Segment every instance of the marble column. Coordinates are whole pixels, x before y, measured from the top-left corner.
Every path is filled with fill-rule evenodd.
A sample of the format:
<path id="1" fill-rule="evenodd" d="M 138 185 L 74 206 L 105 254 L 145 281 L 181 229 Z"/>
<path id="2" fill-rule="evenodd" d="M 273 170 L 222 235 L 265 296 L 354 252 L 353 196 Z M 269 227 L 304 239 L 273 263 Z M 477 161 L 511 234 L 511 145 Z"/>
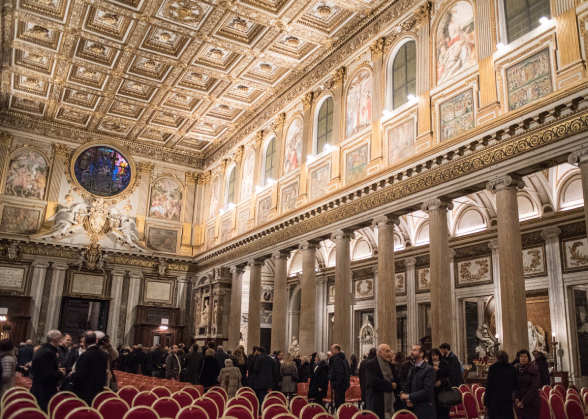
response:
<path id="1" fill-rule="evenodd" d="M 492 276 L 494 288 L 495 319 L 496 331 L 497 336 L 498 334 L 498 340 L 502 342 L 502 311 L 500 295 L 501 295 L 500 286 L 500 268 L 499 263 L 498 244 L 498 240 L 494 239 L 489 242 L 488 246 L 492 253 Z"/>
<path id="2" fill-rule="evenodd" d="M 422 210 L 428 212 L 429 216 L 430 254 L 431 288 L 431 312 L 432 346 L 437 347 L 443 342 L 451 343 L 453 339 L 453 319 L 451 307 L 447 305 L 452 301 L 449 237 L 447 212 L 453 208 L 451 201 L 444 199 L 433 199 L 422 204 Z"/>
<path id="3" fill-rule="evenodd" d="M 31 295 L 31 327 L 28 332 L 27 336 L 35 342 L 38 338 L 39 328 L 39 320 L 46 275 L 49 263 L 45 261 L 36 261 L 32 263 L 33 270 L 30 295 Z"/>
<path id="4" fill-rule="evenodd" d="M 394 226 L 399 224 L 398 218 L 385 216 L 377 218 L 373 222 L 373 226 L 377 227 L 378 241 L 378 257 L 376 291 L 376 335 L 378 344 L 387 343 L 392 349 L 397 347 L 396 295 L 395 266 L 394 241 Z"/>
<path id="5" fill-rule="evenodd" d="M 240 266 L 236 266 L 231 269 L 232 278 L 231 291 L 231 301 L 229 323 L 228 348 L 233 349 L 239 345 L 240 339 L 241 316 L 243 287 L 243 275 L 245 271 L 244 267 Z"/>
<path id="6" fill-rule="evenodd" d="M 189 282 L 185 277 L 177 278 L 176 305 L 180 310 L 180 316 L 179 320 L 180 324 L 186 324 L 187 313 L 186 312 L 187 298 L 187 294 Z"/>
<path id="7" fill-rule="evenodd" d="M 558 367 L 559 370 L 570 371 L 571 366 L 570 359 L 570 352 L 568 328 L 568 313 L 566 301 L 566 289 L 563 278 L 563 274 L 562 263 L 560 255 L 560 244 L 559 237 L 561 230 L 556 227 L 550 227 L 541 232 L 542 237 L 545 241 L 545 257 L 547 264 L 547 271 L 549 279 L 549 286 L 548 290 L 552 331 L 555 332 L 555 338 L 558 343 L 558 348 L 563 350 L 564 355 Z M 548 335 L 547 339 L 551 342 L 552 337 Z"/>
<path id="8" fill-rule="evenodd" d="M 107 329 L 106 333 L 111 337 L 112 344 L 118 346 L 123 343 L 118 341 L 118 333 L 120 316 L 122 292 L 124 279 L 126 272 L 123 270 L 112 270 L 111 300 L 108 321 Z"/>
<path id="9" fill-rule="evenodd" d="M 62 297 L 64 291 L 65 277 L 66 273 L 69 268 L 67 264 L 53 263 L 52 268 L 52 279 L 49 299 L 45 332 L 59 328 L 58 327 Z"/>
<path id="10" fill-rule="evenodd" d="M 512 358 L 520 348 L 528 348 L 528 340 L 526 298 L 522 253 L 522 247 L 517 195 L 517 190 L 525 186 L 524 181 L 519 176 L 509 175 L 492 181 L 487 184 L 487 189 L 496 192 L 496 208 L 498 219 L 498 244 L 500 279 L 500 291 L 502 311 L 503 336 L 501 346 Z"/>
<path id="11" fill-rule="evenodd" d="M 279 350 L 286 351 L 288 347 L 287 324 L 288 308 L 287 261 L 290 253 L 286 251 L 278 251 L 272 255 L 275 264 L 274 271 L 274 286 L 273 313 L 271 341 L 271 351 Z"/>
<path id="12" fill-rule="evenodd" d="M 135 343 L 134 329 L 134 325 L 136 317 L 136 308 L 140 301 L 140 297 L 142 285 L 143 276 L 141 272 L 129 272 L 130 277 L 128 294 L 127 311 L 125 325 L 124 343 L 131 346 Z"/>
<path id="13" fill-rule="evenodd" d="M 588 227 L 588 148 L 586 148 L 581 150 L 571 153 L 568 159 L 568 163 L 573 165 L 577 165 L 580 169 L 582 186 L 584 201 L 584 207 L 585 221 Z"/>
<path id="14" fill-rule="evenodd" d="M 250 280 L 249 303 L 248 328 L 248 333 L 247 344 L 249 348 L 260 345 L 260 323 L 261 301 L 262 292 L 261 283 L 261 272 L 265 260 L 257 259 L 249 262 L 250 270 Z"/>
<path id="15" fill-rule="evenodd" d="M 349 354 L 353 352 L 353 344 L 351 327 L 352 325 L 352 289 L 350 243 L 351 239 L 354 238 L 354 233 L 349 230 L 338 230 L 333 233 L 331 238 L 336 244 L 335 288 L 336 286 L 334 314 L 333 343 L 340 344 L 341 350 Z"/>
<path id="16" fill-rule="evenodd" d="M 308 241 L 300 245 L 302 252 L 303 261 L 302 272 L 300 279 L 301 287 L 301 294 L 299 332 L 299 345 L 301 354 L 309 354 L 319 350 L 316 347 L 316 314 L 317 310 L 316 297 L 316 251 L 319 246 L 318 242 Z"/>
<path id="17" fill-rule="evenodd" d="M 412 257 L 408 257 L 404 261 L 406 269 L 407 300 L 407 349 L 418 343 L 418 306 L 416 300 L 416 277 L 415 279 L 416 273 L 416 258 Z"/>

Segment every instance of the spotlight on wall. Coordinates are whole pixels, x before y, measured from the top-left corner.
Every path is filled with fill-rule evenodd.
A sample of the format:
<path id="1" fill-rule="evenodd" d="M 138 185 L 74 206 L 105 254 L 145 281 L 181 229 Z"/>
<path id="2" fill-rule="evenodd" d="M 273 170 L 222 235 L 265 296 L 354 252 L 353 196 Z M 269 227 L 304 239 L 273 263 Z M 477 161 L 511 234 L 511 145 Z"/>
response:
<path id="1" fill-rule="evenodd" d="M 333 146 L 332 145 L 327 143 L 327 144 L 324 145 L 323 150 L 325 152 L 329 152 L 333 150 Z"/>
<path id="2" fill-rule="evenodd" d="M 275 181 L 277 180 L 271 179 L 273 178 L 268 178 L 266 182 L 267 182 L 268 185 L 272 185 L 278 182 Z"/>
<path id="3" fill-rule="evenodd" d="M 542 25 L 545 25 L 549 23 L 550 21 L 550 19 L 544 16 L 540 18 L 539 21 Z"/>
<path id="4" fill-rule="evenodd" d="M 414 96 L 416 95 L 410 94 L 406 96 L 408 97 L 407 98 L 409 102 L 411 102 L 415 101 L 416 97 Z"/>
<path id="5" fill-rule="evenodd" d="M 255 186 L 255 191 L 256 193 L 260 191 L 262 188 L 258 185 Z"/>
<path id="6" fill-rule="evenodd" d="M 501 42 L 496 45 L 497 50 L 501 50 L 506 47 L 505 46 L 502 42 Z"/>
<path id="7" fill-rule="evenodd" d="M 168 330 L 168 326 L 164 325 L 160 325 L 160 330 Z"/>
<path id="8" fill-rule="evenodd" d="M 230 204 L 229 202 L 228 209 L 231 210 L 235 208 L 235 204 L 231 202 Z"/>
<path id="9" fill-rule="evenodd" d="M 313 155 L 309 154 L 306 157 L 307 163 L 309 163 L 313 162 L 315 157 Z"/>

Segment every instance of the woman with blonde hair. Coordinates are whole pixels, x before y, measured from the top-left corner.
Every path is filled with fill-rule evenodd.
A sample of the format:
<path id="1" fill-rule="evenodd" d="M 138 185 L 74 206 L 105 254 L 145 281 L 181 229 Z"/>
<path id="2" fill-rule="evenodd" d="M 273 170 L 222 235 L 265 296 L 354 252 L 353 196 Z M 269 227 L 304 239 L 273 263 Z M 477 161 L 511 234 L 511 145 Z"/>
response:
<path id="1" fill-rule="evenodd" d="M 208 348 L 205 353 L 205 358 L 203 362 L 200 377 L 200 384 L 204 386 L 205 389 L 207 389 L 218 384 L 217 378 L 218 378 L 220 371 L 220 365 L 215 357 L 215 353 L 214 349 Z"/>
<path id="2" fill-rule="evenodd" d="M 241 373 L 239 369 L 233 365 L 233 361 L 230 359 L 225 359 L 225 367 L 221 369 L 218 381 L 223 389 L 227 392 L 229 400 L 235 396 L 236 392 L 242 386 L 241 381 Z"/>
<path id="3" fill-rule="evenodd" d="M 247 386 L 247 365 L 243 350 L 238 346 L 233 353 L 233 355 L 231 358 L 235 367 L 238 368 L 241 374 L 241 382 L 242 386 Z"/>
<path id="4" fill-rule="evenodd" d="M 282 377 L 283 375 L 282 381 L 281 392 L 285 394 L 289 398 L 295 393 L 297 392 L 298 375 L 298 371 L 296 365 L 293 360 L 293 358 L 289 353 L 285 358 L 283 365 L 281 367 Z"/>

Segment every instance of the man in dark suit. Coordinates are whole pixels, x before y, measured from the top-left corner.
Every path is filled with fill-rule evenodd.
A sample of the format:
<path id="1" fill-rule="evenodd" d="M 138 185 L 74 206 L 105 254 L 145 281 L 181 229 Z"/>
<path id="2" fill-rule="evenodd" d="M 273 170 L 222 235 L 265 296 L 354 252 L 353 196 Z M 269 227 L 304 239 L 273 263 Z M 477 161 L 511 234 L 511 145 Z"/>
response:
<path id="1" fill-rule="evenodd" d="M 32 340 L 27 340 L 26 343 L 19 348 L 18 359 L 18 365 L 22 367 L 26 366 L 26 365 L 32 361 L 34 350 L 33 344 Z"/>
<path id="2" fill-rule="evenodd" d="M 451 351 L 451 347 L 449 343 L 442 343 L 439 348 L 443 356 L 445 357 L 449 364 L 451 372 L 449 379 L 452 387 L 458 387 L 462 384 L 464 384 L 464 379 L 459 360 L 455 354 Z"/>
<path id="3" fill-rule="evenodd" d="M 399 386 L 399 382 L 393 362 L 393 354 L 389 345 L 381 344 L 378 348 L 376 357 L 366 361 L 367 391 L 367 409 L 372 411 L 377 414 L 380 419 L 390 419 L 394 413 L 394 391 Z"/>
<path id="4" fill-rule="evenodd" d="M 173 345 L 169 355 L 168 356 L 165 363 L 166 369 L 166 376 L 167 380 L 172 379 L 178 380 L 181 373 L 182 367 L 181 361 L 178 355 L 178 345 Z"/>
<path id="5" fill-rule="evenodd" d="M 109 363 L 108 354 L 97 345 L 97 338 L 94 331 L 86 331 L 84 335 L 84 340 L 86 343 L 86 350 L 79 357 L 75 367 L 75 372 L 70 375 L 70 380 L 74 393 L 83 400 L 90 406 L 95 396 L 103 391 L 107 382 Z"/>
<path id="6" fill-rule="evenodd" d="M 334 395 L 334 409 L 337 410 L 345 401 L 345 394 L 350 385 L 350 367 L 345 355 L 338 344 L 332 344 L 331 351 L 332 355 L 329 362 L 331 387 L 332 387 Z"/>
<path id="7" fill-rule="evenodd" d="M 367 405 L 367 385 L 368 381 L 367 374 L 367 362 L 377 357 L 377 348 L 371 348 L 368 353 L 367 358 L 363 360 L 360 364 L 359 369 L 359 379 L 361 394 L 361 400 L 363 405 L 365 409 Z"/>
<path id="8" fill-rule="evenodd" d="M 33 375 L 33 380 L 31 392 L 36 398 L 39 406 L 42 410 L 46 412 L 48 403 L 52 396 L 58 392 L 58 383 L 64 376 L 65 368 L 58 368 L 57 357 L 57 350 L 62 338 L 61 332 L 57 330 L 52 330 L 47 333 L 47 343 L 43 344 L 34 354 L 32 360 L 31 374 Z"/>
<path id="9" fill-rule="evenodd" d="M 138 374 L 140 369 L 142 375 L 148 375 L 149 366 L 148 366 L 149 358 L 147 354 L 143 352 L 143 348 L 141 344 L 138 344 L 130 354 L 129 367 L 130 372 L 134 374 Z"/>
<path id="10" fill-rule="evenodd" d="M 267 394 L 268 390 L 272 388 L 272 380 L 274 364 L 274 360 L 267 354 L 266 350 L 262 345 L 256 350 L 259 354 L 255 360 L 255 364 L 253 370 L 255 378 L 254 381 L 254 389 L 259 401 L 260 411 L 261 414 L 261 407 L 264 399 Z"/>
<path id="11" fill-rule="evenodd" d="M 229 355 L 225 352 L 223 346 L 218 345 L 215 355 L 215 357 L 219 363 L 220 369 L 225 368 L 225 359 L 229 359 Z"/>
<path id="12" fill-rule="evenodd" d="M 190 352 L 186 356 L 184 362 L 184 368 L 186 371 L 184 381 L 195 385 L 199 384 L 200 372 L 202 367 L 203 359 L 203 355 L 198 351 L 199 347 L 199 344 L 194 344 L 191 348 Z"/>
<path id="13" fill-rule="evenodd" d="M 415 363 L 408 376 L 405 390 L 401 395 L 401 399 L 405 401 L 408 408 L 420 419 L 436 419 L 436 411 L 434 397 L 434 388 L 436 377 L 436 372 L 434 368 L 424 361 L 425 351 L 424 346 L 419 344 L 412 347 L 411 355 Z"/>
<path id="14" fill-rule="evenodd" d="M 281 362 L 284 357 L 283 351 L 278 351 L 274 359 L 274 363 L 272 371 L 272 391 L 280 391 L 282 381 Z"/>

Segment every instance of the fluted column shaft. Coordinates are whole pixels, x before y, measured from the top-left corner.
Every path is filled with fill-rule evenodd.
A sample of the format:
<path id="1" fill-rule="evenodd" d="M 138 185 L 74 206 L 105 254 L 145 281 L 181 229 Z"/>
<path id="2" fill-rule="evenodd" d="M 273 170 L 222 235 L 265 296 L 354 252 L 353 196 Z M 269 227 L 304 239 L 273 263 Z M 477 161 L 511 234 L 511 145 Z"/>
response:
<path id="1" fill-rule="evenodd" d="M 453 204 L 449 201 L 444 199 L 433 199 L 423 204 L 422 209 L 429 213 L 430 254 L 431 288 L 431 315 L 432 337 L 432 346 L 437 347 L 443 342 L 451 343 L 453 339 L 453 326 L 451 306 L 447 305 L 452 301 L 451 284 L 450 257 L 448 222 L 447 214 L 448 210 L 453 208 Z"/>
<path id="2" fill-rule="evenodd" d="M 231 293 L 231 300 L 229 320 L 228 349 L 233 350 L 238 346 L 240 341 L 241 310 L 242 306 L 242 294 L 243 290 L 242 287 L 244 268 L 238 266 L 231 269 L 232 276 Z"/>
<path id="3" fill-rule="evenodd" d="M 332 233 L 332 239 L 336 244 L 335 288 L 336 286 L 333 337 L 333 343 L 341 345 L 341 350 L 350 354 L 353 352 L 351 326 L 352 298 L 352 291 L 351 270 L 350 263 L 351 259 L 350 254 L 350 241 L 354 236 L 353 231 L 344 230 L 340 230 Z"/>
<path id="4" fill-rule="evenodd" d="M 247 343 L 248 347 L 259 346 L 260 344 L 260 322 L 261 300 L 262 291 L 261 284 L 261 271 L 264 264 L 264 260 L 254 260 L 249 263 L 250 269 L 250 281 L 249 304 L 248 327 L 248 338 Z"/>
<path id="5" fill-rule="evenodd" d="M 289 252 L 276 252 L 272 255 L 275 264 L 274 269 L 274 286 L 273 313 L 271 341 L 271 351 L 281 350 L 286 351 L 288 346 L 287 343 L 287 322 L 288 308 L 287 263 Z"/>
<path id="6" fill-rule="evenodd" d="M 569 164 L 576 165 L 580 168 L 582 187 L 584 201 L 584 205 L 585 221 L 588 227 L 588 165 L 588 148 L 570 154 L 568 160 Z"/>
<path id="7" fill-rule="evenodd" d="M 316 250 L 319 244 L 315 242 L 305 242 L 301 244 L 303 262 L 301 280 L 301 301 L 300 316 L 299 335 L 300 354 L 310 354 L 318 350 L 315 346 L 316 324 L 316 314 L 317 310 L 316 303 Z"/>
<path id="8" fill-rule="evenodd" d="M 501 349 L 505 350 L 512 358 L 518 351 L 529 347 L 527 325 L 526 297 L 522 253 L 522 247 L 517 195 L 517 188 L 524 188 L 524 183 L 522 179 L 514 175 L 503 177 L 488 183 L 487 188 L 496 192 L 496 206 L 498 218 L 498 244 L 500 279 L 500 288 L 502 323 L 503 327 L 502 345 Z"/>
<path id="9" fill-rule="evenodd" d="M 378 271 L 376 287 L 376 333 L 378 344 L 387 344 L 395 350 L 397 346 L 396 296 L 395 269 L 394 238 L 394 225 L 398 224 L 399 220 L 395 218 L 383 216 L 374 220 L 373 225 L 377 227 L 378 237 Z"/>
<path id="10" fill-rule="evenodd" d="M 122 341 L 119 342 L 118 337 L 118 333 L 120 316 L 122 295 L 122 290 L 124 279 L 126 273 L 123 269 L 111 271 L 112 279 L 111 291 L 112 301 L 110 308 L 108 319 L 107 332 L 111 338 L 112 344 L 117 346 L 122 345 Z"/>

